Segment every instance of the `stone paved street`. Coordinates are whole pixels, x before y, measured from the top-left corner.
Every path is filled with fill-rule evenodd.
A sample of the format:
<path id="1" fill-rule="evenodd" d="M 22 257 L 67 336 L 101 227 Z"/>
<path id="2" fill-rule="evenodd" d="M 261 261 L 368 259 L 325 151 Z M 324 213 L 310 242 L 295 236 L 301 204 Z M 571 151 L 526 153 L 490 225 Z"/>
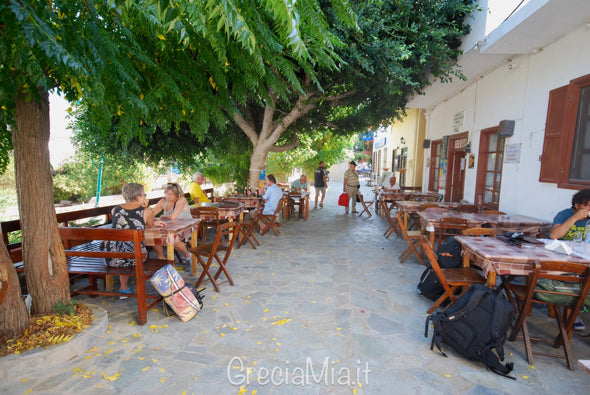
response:
<path id="1" fill-rule="evenodd" d="M 206 283 L 205 307 L 197 317 L 186 323 L 164 315 L 161 306 L 149 312 L 147 326 L 137 326 L 136 299 L 81 298 L 108 311 L 108 328 L 104 332 L 85 335 L 91 343 L 61 346 L 39 352 L 35 358 L 12 356 L 0 359 L 0 370 L 4 370 L 0 394 L 142 394 L 155 393 L 178 394 L 446 394 L 582 394 L 589 390 L 590 375 L 577 366 L 574 372 L 568 370 L 563 360 L 537 356 L 533 368 L 526 361 L 521 340 L 506 344 L 507 360 L 515 363 L 514 381 L 487 371 L 482 364 L 470 362 L 449 351 L 447 359 L 430 349 L 430 340 L 424 337 L 425 313 L 431 302 L 415 293 L 415 286 L 424 268 L 412 257 L 401 265 L 398 258 L 406 243 L 396 238 L 385 239 L 382 235 L 387 227 L 385 218 L 347 214 L 336 204 L 342 182 L 331 182 L 324 209 L 311 209 L 308 221 L 299 220 L 283 221 L 280 228 L 283 234 L 277 238 L 270 232 L 259 238 L 262 246 L 255 250 L 245 246 L 234 252 L 228 266 L 236 284 L 232 287 L 224 281 L 218 294 Z M 590 342 L 575 336 L 572 342 L 577 358 L 590 359 Z M 73 347 L 79 347 L 79 356 L 57 363 L 50 362 Z M 534 312 L 534 319 L 553 324 L 541 310 Z M 368 199 L 373 195 L 363 181 L 364 196 Z"/>

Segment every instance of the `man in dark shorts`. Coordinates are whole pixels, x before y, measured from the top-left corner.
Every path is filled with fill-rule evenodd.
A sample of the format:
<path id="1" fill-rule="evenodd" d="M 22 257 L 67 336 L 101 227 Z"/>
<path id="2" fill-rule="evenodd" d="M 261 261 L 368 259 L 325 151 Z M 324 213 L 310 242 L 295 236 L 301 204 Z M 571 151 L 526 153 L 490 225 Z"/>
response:
<path id="1" fill-rule="evenodd" d="M 318 202 L 319 193 L 321 193 L 320 207 L 323 207 L 323 203 L 325 196 L 327 187 L 326 174 L 324 167 L 325 166 L 323 161 L 319 161 L 319 167 L 315 170 L 314 175 L 315 200 L 314 208 L 317 208 Z"/>

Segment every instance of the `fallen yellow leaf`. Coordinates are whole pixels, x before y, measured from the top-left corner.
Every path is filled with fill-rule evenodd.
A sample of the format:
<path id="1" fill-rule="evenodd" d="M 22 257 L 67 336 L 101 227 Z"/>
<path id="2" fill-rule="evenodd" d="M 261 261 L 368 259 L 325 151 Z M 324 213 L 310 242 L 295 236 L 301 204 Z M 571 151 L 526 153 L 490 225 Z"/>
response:
<path id="1" fill-rule="evenodd" d="M 102 371 L 102 375 L 104 379 L 110 381 L 114 381 L 118 380 L 120 376 L 122 371 L 120 371 L 114 375 L 110 376 L 108 376 L 103 372 Z"/>
<path id="2" fill-rule="evenodd" d="M 279 320 L 272 323 L 272 326 L 276 325 L 280 326 L 284 325 L 292 320 L 293 319 L 281 319 L 283 320 Z"/>

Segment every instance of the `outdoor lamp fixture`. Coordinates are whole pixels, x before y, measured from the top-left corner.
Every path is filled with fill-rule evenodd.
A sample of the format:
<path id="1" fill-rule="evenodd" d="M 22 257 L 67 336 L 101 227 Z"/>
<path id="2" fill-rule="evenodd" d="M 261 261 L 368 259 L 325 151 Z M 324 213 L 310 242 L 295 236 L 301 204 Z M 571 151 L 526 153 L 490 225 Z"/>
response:
<path id="1" fill-rule="evenodd" d="M 404 137 L 402 137 L 400 138 L 400 142 L 403 146 L 405 143 L 406 142 Z"/>

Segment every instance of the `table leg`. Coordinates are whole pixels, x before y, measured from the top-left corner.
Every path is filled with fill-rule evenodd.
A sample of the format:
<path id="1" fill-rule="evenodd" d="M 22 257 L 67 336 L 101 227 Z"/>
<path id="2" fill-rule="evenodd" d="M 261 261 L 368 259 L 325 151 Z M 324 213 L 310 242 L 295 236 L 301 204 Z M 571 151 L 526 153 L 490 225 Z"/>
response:
<path id="1" fill-rule="evenodd" d="M 496 272 L 492 270 L 493 271 L 488 272 L 487 277 L 487 286 L 491 288 L 495 288 L 496 286 Z"/>
<path id="2" fill-rule="evenodd" d="M 467 268 L 470 267 L 470 260 L 468 255 L 464 253 L 462 263 L 463 263 L 463 267 Z"/>
<path id="3" fill-rule="evenodd" d="M 305 220 L 309 219 L 308 218 L 309 210 L 309 196 L 305 197 L 303 201 L 304 201 L 305 213 Z"/>
<path id="4" fill-rule="evenodd" d="M 175 259 L 174 250 L 174 245 L 172 244 L 173 245 L 168 245 L 166 246 L 167 250 L 167 260 L 172 261 L 176 260 Z"/>
<path id="5" fill-rule="evenodd" d="M 432 245 L 434 249 L 435 247 L 435 232 L 434 230 L 429 232 L 430 234 L 430 239 L 431 245 Z"/>

